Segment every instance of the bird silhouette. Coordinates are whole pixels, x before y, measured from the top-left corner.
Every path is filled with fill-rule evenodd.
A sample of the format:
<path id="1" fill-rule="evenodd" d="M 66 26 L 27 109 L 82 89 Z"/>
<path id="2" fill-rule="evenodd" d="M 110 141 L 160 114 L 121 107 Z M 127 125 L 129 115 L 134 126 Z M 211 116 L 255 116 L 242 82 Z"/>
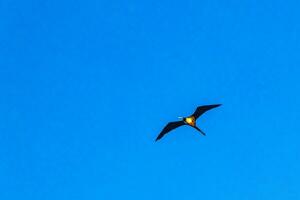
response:
<path id="1" fill-rule="evenodd" d="M 196 126 L 196 120 L 203 114 L 207 111 L 211 109 L 215 108 L 221 105 L 222 104 L 216 104 L 212 105 L 206 105 L 197 107 L 194 113 L 191 115 L 187 117 L 178 117 L 182 119 L 180 121 L 170 122 L 166 125 L 157 137 L 155 141 L 156 141 L 160 140 L 163 136 L 172 130 L 177 128 L 183 125 L 187 125 L 193 127 L 205 136 L 206 135 L 200 128 Z"/>

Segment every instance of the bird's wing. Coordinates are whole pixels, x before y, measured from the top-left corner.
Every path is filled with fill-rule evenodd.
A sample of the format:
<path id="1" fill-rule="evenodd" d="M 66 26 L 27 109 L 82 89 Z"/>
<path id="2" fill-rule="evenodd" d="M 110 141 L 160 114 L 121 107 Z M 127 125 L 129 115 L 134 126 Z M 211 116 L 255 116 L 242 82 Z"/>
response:
<path id="1" fill-rule="evenodd" d="M 201 115 L 207 111 L 216 107 L 220 106 L 222 104 L 216 104 L 212 105 L 208 105 L 202 106 L 197 107 L 196 111 L 194 112 L 192 116 L 196 117 L 194 118 L 196 119 L 201 116 Z"/>
<path id="2" fill-rule="evenodd" d="M 175 122 L 171 122 L 167 124 L 158 136 L 155 141 L 159 140 L 160 139 L 167 133 L 176 128 L 180 126 L 184 125 L 186 124 L 182 121 L 177 121 Z"/>

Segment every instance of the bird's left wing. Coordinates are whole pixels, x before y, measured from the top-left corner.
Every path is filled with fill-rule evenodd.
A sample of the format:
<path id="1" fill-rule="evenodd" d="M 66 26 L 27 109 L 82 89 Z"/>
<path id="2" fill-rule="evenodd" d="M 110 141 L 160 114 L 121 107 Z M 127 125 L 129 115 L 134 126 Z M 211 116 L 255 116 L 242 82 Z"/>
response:
<path id="1" fill-rule="evenodd" d="M 159 140 L 160 139 L 167 133 L 176 128 L 180 126 L 184 125 L 186 124 L 182 121 L 177 121 L 175 122 L 171 122 L 167 124 L 158 136 L 155 141 Z"/>
<path id="2" fill-rule="evenodd" d="M 222 104 L 216 104 L 212 105 L 208 105 L 202 106 L 197 107 L 196 111 L 194 112 L 192 116 L 196 117 L 194 118 L 196 119 L 202 115 L 204 113 L 209 110 L 217 107 L 221 105 Z"/>

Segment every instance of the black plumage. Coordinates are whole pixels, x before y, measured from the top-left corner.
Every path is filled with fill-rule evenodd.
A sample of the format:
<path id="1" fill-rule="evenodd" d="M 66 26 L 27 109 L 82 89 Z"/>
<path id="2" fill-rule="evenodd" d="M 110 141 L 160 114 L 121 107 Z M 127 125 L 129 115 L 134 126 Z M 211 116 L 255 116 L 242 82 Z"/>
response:
<path id="1" fill-rule="evenodd" d="M 209 105 L 201 106 L 197 107 L 195 111 L 195 112 L 191 115 L 195 117 L 195 119 L 199 118 L 202 114 L 209 110 L 217 107 L 221 105 L 222 104 L 215 104 L 213 105 Z"/>
<path id="2" fill-rule="evenodd" d="M 204 135 L 206 135 L 200 128 L 196 126 L 196 120 L 203 114 L 207 111 L 211 109 L 215 108 L 221 105 L 222 104 L 215 104 L 213 105 L 206 105 L 197 107 L 195 111 L 191 116 L 182 118 L 182 120 L 180 121 L 169 122 L 163 129 L 157 137 L 155 141 L 156 141 L 160 140 L 163 136 L 174 129 L 175 129 L 183 125 L 188 125 L 194 128 Z"/>
<path id="3" fill-rule="evenodd" d="M 174 122 L 169 122 L 164 128 L 161 132 L 156 139 L 156 141 L 160 139 L 167 133 L 176 128 L 180 126 L 185 125 L 185 122 L 183 121 L 176 121 Z"/>

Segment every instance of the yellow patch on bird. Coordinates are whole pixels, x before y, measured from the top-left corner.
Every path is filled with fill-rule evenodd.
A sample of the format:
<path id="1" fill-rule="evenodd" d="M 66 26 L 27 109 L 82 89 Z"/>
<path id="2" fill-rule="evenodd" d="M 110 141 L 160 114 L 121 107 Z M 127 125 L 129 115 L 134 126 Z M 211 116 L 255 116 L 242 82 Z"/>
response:
<path id="1" fill-rule="evenodd" d="M 192 126 L 195 126 L 195 117 L 191 116 L 192 117 L 188 117 L 185 119 L 186 123 Z"/>

